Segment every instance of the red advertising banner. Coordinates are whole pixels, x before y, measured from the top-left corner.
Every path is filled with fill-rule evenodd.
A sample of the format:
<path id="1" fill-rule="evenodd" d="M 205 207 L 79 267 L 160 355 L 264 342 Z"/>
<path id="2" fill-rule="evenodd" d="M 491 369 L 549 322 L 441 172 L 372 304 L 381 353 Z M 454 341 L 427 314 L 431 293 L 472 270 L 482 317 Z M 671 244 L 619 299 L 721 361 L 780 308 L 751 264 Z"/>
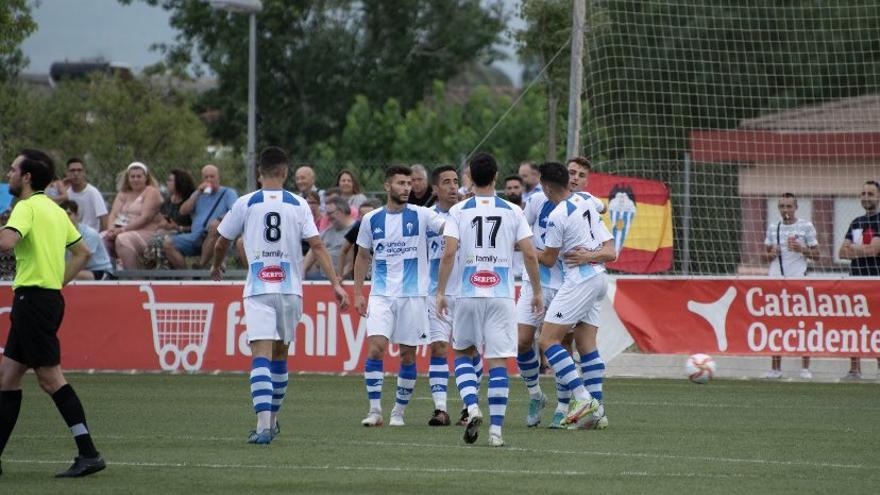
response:
<path id="1" fill-rule="evenodd" d="M 788 355 L 840 357 L 855 356 L 880 358 L 880 281 L 843 279 L 831 280 L 711 279 L 638 279 L 618 278 L 614 306 L 619 318 L 642 350 L 653 353 L 687 353 Z"/>
<path id="2" fill-rule="evenodd" d="M 245 318 L 242 300 L 242 283 L 135 283 L 76 284 L 66 287 L 63 291 L 66 304 L 65 316 L 59 334 L 62 350 L 62 366 L 67 369 L 197 371 L 241 371 L 250 369 L 250 352 L 245 333 Z M 366 322 L 354 310 L 340 311 L 329 284 L 304 284 L 303 316 L 296 330 L 296 343 L 291 347 L 289 363 L 291 371 L 362 373 L 366 350 Z M 10 312 L 13 293 L 9 285 L 0 287 L 0 315 Z M 417 365 L 420 372 L 427 372 L 430 356 L 428 346 L 420 346 L 417 351 Z M 0 317 L 0 346 L 5 344 L 10 324 L 9 316 Z M 398 346 L 390 345 L 385 357 L 399 356 Z M 397 371 L 394 361 L 385 367 L 389 371 Z M 516 371 L 516 364 L 511 360 L 510 371 Z"/>

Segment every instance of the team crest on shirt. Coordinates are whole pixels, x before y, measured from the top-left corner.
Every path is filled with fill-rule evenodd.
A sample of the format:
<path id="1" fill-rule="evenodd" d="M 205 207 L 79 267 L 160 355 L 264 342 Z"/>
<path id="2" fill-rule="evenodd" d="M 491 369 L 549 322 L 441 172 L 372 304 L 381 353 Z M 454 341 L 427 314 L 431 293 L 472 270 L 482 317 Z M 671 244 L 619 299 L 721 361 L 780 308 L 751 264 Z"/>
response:
<path id="1" fill-rule="evenodd" d="M 470 282 L 473 286 L 483 288 L 490 288 L 496 286 L 501 282 L 501 278 L 497 273 L 490 271 L 483 270 L 473 273 L 470 277 Z"/>
<path id="2" fill-rule="evenodd" d="M 406 226 L 407 232 L 408 234 L 412 234 L 412 233 L 414 226 L 412 222 L 407 222 Z"/>
<path id="3" fill-rule="evenodd" d="M 268 266 L 261 269 L 258 273 L 258 278 L 264 282 L 269 283 L 279 283 L 285 280 L 286 276 L 285 271 L 278 266 Z"/>

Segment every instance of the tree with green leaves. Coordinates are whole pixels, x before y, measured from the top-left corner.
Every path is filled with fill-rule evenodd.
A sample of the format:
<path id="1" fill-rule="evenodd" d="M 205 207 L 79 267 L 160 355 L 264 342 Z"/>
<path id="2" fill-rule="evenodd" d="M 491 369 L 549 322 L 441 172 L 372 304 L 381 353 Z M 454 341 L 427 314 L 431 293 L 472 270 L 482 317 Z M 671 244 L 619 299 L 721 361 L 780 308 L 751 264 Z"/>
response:
<path id="1" fill-rule="evenodd" d="M 4 137 L 0 154 L 1 163 L 9 163 L 22 147 L 45 149 L 60 163 L 72 156 L 84 157 L 88 162 L 90 179 L 103 191 L 114 191 L 116 175 L 135 159 L 147 164 L 154 175 L 161 179 L 172 168 L 182 168 L 197 171 L 209 157 L 207 150 L 208 142 L 205 125 L 191 109 L 192 103 L 188 96 L 164 89 L 139 80 L 127 80 L 101 75 L 86 81 L 63 81 L 51 92 L 36 91 L 13 85 L 0 85 L 0 109 L 4 116 L 0 124 L 0 132 Z"/>
<path id="2" fill-rule="evenodd" d="M 258 15 L 257 82 L 258 142 L 285 146 L 297 156 L 310 156 L 315 144 L 341 134 L 356 94 L 364 95 L 371 104 L 382 104 L 392 97 L 407 111 L 423 98 L 434 80 L 446 81 L 457 74 L 463 64 L 476 60 L 492 60 L 492 47 L 504 25 L 501 2 L 474 0 L 403 0 L 391 2 L 376 0 L 353 2 L 338 0 L 263 0 L 263 9 Z M 141 0 L 171 11 L 171 25 L 180 32 L 176 45 L 165 46 L 166 68 L 182 68 L 194 62 L 197 53 L 206 67 L 218 77 L 218 87 L 201 96 L 199 107 L 219 109 L 219 118 L 210 125 L 211 135 L 219 141 L 240 147 L 244 143 L 247 101 L 248 17 L 212 9 L 207 3 L 184 0 Z M 135 0 L 119 0 L 127 4 Z"/>
<path id="3" fill-rule="evenodd" d="M 0 83 L 12 80 L 25 65 L 27 61 L 20 49 L 20 45 L 29 35 L 35 31 L 37 26 L 31 15 L 31 7 L 27 0 L 4 0 L 0 5 Z"/>
<path id="4" fill-rule="evenodd" d="M 396 100 L 390 99 L 380 106 L 370 104 L 366 96 L 358 96 L 346 119 L 346 125 L 340 138 L 333 138 L 316 146 L 317 155 L 316 164 L 319 177 L 344 165 L 357 171 L 361 182 L 371 190 L 381 190 L 383 166 L 394 163 L 421 163 L 429 167 L 440 164 L 461 164 L 472 150 L 491 152 L 500 163 L 502 174 L 515 173 L 518 164 L 523 160 L 540 158 L 546 152 L 542 147 L 545 130 L 541 124 L 545 119 L 545 100 L 541 89 L 525 96 L 513 110 L 488 134 L 513 103 L 510 95 L 496 93 L 484 86 L 476 88 L 462 101 L 437 80 L 434 84 L 432 95 L 406 112 Z"/>

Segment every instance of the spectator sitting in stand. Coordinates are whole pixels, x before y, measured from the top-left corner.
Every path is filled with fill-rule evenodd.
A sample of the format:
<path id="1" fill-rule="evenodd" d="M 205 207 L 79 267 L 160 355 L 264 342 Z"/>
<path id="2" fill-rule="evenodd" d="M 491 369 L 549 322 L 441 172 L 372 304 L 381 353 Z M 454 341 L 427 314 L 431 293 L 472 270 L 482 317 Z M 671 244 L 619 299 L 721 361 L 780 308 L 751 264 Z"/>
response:
<path id="1" fill-rule="evenodd" d="M 344 240 L 337 264 L 337 272 L 342 280 L 353 277 L 353 267 L 359 247 L 356 242 L 362 218 L 371 211 L 382 206 L 378 200 L 373 199 L 369 199 L 363 203 L 359 209 L 359 218 L 351 227 L 345 235 Z"/>
<path id="2" fill-rule="evenodd" d="M 326 213 L 331 222 L 330 227 L 320 234 L 321 239 L 331 257 L 332 262 L 334 266 L 338 266 L 338 261 L 346 234 L 349 230 L 354 221 L 351 217 L 348 203 L 344 198 L 337 196 L 326 201 L 325 206 Z M 307 279 L 318 279 L 327 280 L 326 274 L 319 270 L 317 271 L 311 269 L 316 261 L 311 251 L 306 256 L 303 261 L 304 271 Z"/>
<path id="3" fill-rule="evenodd" d="M 58 205 L 65 210 L 71 221 L 80 233 L 83 240 L 91 253 L 90 257 L 83 270 L 75 276 L 75 280 L 110 280 L 114 279 L 112 262 L 99 233 L 94 229 L 80 222 L 78 211 L 78 205 L 75 201 L 67 200 Z M 67 252 L 66 257 L 70 257 L 71 253 Z"/>
<path id="4" fill-rule="evenodd" d="M 158 228 L 160 218 L 159 209 L 162 202 L 161 194 L 156 185 L 156 180 L 149 173 L 147 166 L 140 162 L 133 162 L 126 169 L 107 222 L 112 226 L 101 233 L 111 259 L 118 257 L 119 261 L 124 269 L 135 269 L 138 265 L 138 259 L 145 251 L 150 241 Z"/>
<path id="5" fill-rule="evenodd" d="M 220 175 L 217 167 L 209 164 L 202 168 L 202 182 L 180 206 L 179 211 L 180 215 L 190 215 L 192 219 L 191 232 L 175 234 L 166 238 L 163 244 L 164 253 L 172 268 L 181 269 L 185 267 L 185 256 L 200 256 L 200 260 L 194 267 L 199 268 L 207 266 L 212 255 L 218 235 L 216 230 L 222 217 L 229 211 L 238 196 L 234 189 L 220 186 Z"/>
<path id="6" fill-rule="evenodd" d="M 103 197 L 98 189 L 87 181 L 87 174 L 82 160 L 78 158 L 70 158 L 67 163 L 67 169 L 65 181 L 68 186 L 67 191 L 67 199 L 75 201 L 79 208 L 79 216 L 82 223 L 99 232 L 106 230 L 108 226 L 108 210 Z"/>
<path id="7" fill-rule="evenodd" d="M 352 172 L 346 169 L 342 169 L 337 175 L 335 186 L 339 188 L 339 195 L 347 200 L 352 210 L 356 211 L 359 207 L 367 198 L 361 191 L 360 185 Z M 324 203 L 326 206 L 327 200 L 326 195 Z"/>
<path id="8" fill-rule="evenodd" d="M 306 198 L 308 193 L 313 192 L 317 193 L 320 201 L 320 206 L 323 206 L 325 192 L 317 188 L 316 183 L 316 176 L 313 168 L 309 165 L 303 165 L 295 170 L 294 179 L 297 191 L 300 196 Z"/>

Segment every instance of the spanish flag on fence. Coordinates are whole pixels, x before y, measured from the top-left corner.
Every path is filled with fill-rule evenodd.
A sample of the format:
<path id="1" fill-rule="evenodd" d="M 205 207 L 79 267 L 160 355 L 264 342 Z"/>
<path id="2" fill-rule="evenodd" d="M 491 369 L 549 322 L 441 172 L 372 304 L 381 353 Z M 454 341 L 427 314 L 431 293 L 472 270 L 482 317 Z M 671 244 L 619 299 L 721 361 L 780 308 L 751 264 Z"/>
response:
<path id="1" fill-rule="evenodd" d="M 672 210 L 669 190 L 665 183 L 646 179 L 598 173 L 590 173 L 587 192 L 603 200 L 606 206 L 605 222 L 613 236 L 619 259 L 607 265 L 611 269 L 629 273 L 656 273 L 672 269 L 673 251 Z"/>

